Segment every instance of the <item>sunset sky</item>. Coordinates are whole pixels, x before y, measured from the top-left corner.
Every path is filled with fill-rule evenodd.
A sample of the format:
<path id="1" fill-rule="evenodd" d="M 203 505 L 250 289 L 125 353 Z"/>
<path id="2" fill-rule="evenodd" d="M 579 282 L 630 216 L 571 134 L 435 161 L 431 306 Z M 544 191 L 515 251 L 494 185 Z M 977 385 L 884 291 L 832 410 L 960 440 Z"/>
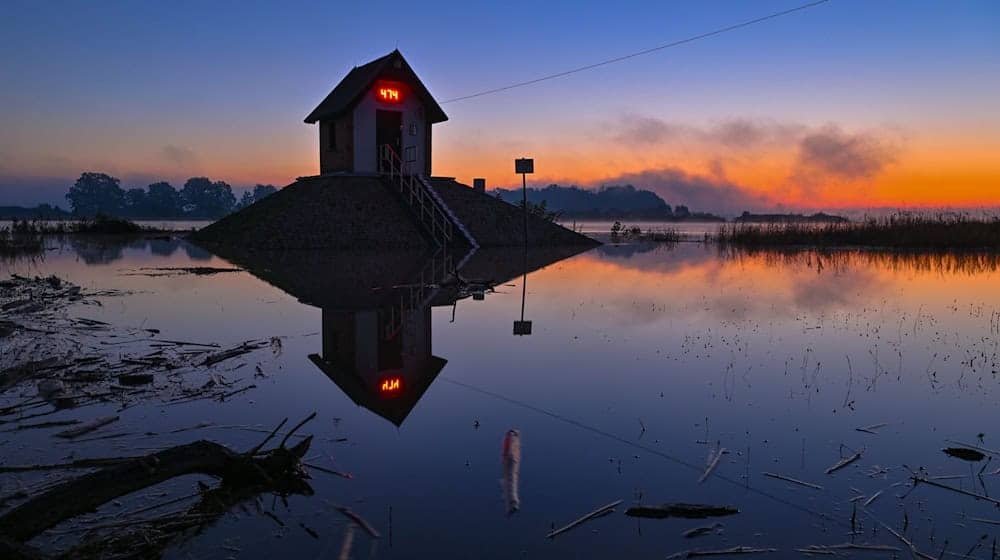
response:
<path id="1" fill-rule="evenodd" d="M 442 104 L 451 120 L 435 126 L 434 173 L 467 181 L 483 175 L 491 187 L 519 184 L 511 159 L 524 155 L 536 158 L 535 186 L 553 182 L 591 187 L 627 183 L 657 191 L 669 203 L 722 212 L 780 207 L 828 209 L 915 206 L 1000 206 L 1000 1 L 832 0 L 827 3 L 754 26 L 559 79 L 483 97 Z M 103 171 L 120 177 L 127 188 L 165 179 L 179 187 L 188 176 L 205 175 L 241 187 L 261 183 L 285 184 L 318 171 L 317 130 L 301 121 L 349 70 L 398 47 L 439 102 L 656 46 L 800 5 L 803 0 L 622 3 L 534 2 L 424 2 L 7 2 L 0 9 L 0 204 L 57 203 L 81 171 Z"/>

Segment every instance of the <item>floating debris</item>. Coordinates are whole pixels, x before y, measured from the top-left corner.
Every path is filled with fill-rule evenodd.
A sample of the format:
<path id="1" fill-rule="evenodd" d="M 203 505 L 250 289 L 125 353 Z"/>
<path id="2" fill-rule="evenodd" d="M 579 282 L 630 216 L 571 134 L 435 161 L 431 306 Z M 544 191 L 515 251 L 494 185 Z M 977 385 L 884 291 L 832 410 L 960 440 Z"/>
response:
<path id="1" fill-rule="evenodd" d="M 843 458 L 825 471 L 825 474 L 831 474 L 845 467 L 861 458 L 862 452 L 859 451 L 850 456 Z"/>
<path id="2" fill-rule="evenodd" d="M 766 472 L 761 473 L 768 477 L 793 483 L 799 485 L 819 490 L 823 490 L 822 486 L 797 479 L 776 473 Z"/>
<path id="3" fill-rule="evenodd" d="M 74 428 L 69 429 L 55 434 L 56 437 L 71 439 L 84 435 L 119 420 L 119 416 L 110 416 L 106 417 L 101 417 Z"/>
<path id="4" fill-rule="evenodd" d="M 723 524 L 717 522 L 710 525 L 699 526 L 685 531 L 681 534 L 685 538 L 694 538 L 716 532 L 720 532 L 723 527 Z"/>
<path id="5" fill-rule="evenodd" d="M 631 517 L 650 518 L 659 519 L 672 517 L 677 518 L 698 519 L 733 515 L 739 513 L 738 508 L 731 506 L 721 506 L 684 503 L 668 503 L 657 506 L 638 506 L 629 508 L 624 514 Z"/>
<path id="6" fill-rule="evenodd" d="M 952 457 L 971 462 L 978 462 L 983 460 L 986 456 L 985 454 L 975 449 L 958 447 L 949 447 L 942 450 L 944 453 Z"/>
<path id="7" fill-rule="evenodd" d="M 877 430 L 883 427 L 888 426 L 888 423 L 878 423 L 868 426 L 855 428 L 856 431 L 877 435 L 878 434 Z"/>
<path id="8" fill-rule="evenodd" d="M 832 555 L 840 551 L 848 550 L 865 551 L 899 552 L 902 550 L 897 547 L 886 545 L 873 544 L 851 543 L 843 543 L 832 545 L 811 545 L 807 547 L 796 549 L 796 552 L 808 554 L 825 554 Z"/>
<path id="9" fill-rule="evenodd" d="M 520 509 L 519 490 L 519 467 L 521 456 L 520 431 L 511 428 L 506 434 L 503 440 L 501 457 L 503 475 L 501 481 L 502 492 L 506 506 L 506 511 L 509 516 Z"/>
<path id="10" fill-rule="evenodd" d="M 237 453 L 219 444 L 205 440 L 177 446 L 143 456 L 81 460 L 67 465 L 38 465 L 37 469 L 102 467 L 96 471 L 67 480 L 50 487 L 0 516 L 0 551 L 20 550 L 24 543 L 60 524 L 96 510 L 105 503 L 115 503 L 118 498 L 162 483 L 167 480 L 192 474 L 202 474 L 223 479 L 224 483 L 213 489 L 199 482 L 199 492 L 156 505 L 134 510 L 132 514 L 195 497 L 201 498 L 193 507 L 152 518 L 130 519 L 69 529 L 61 533 L 88 532 L 88 538 L 72 549 L 64 552 L 67 558 L 104 558 L 111 549 L 128 550 L 128 557 L 160 557 L 172 541 L 185 535 L 189 538 L 199 532 L 189 530 L 207 526 L 247 499 L 266 492 L 308 495 L 312 492 L 299 465 L 313 440 L 311 435 L 291 448 L 279 447 L 263 452 Z M 100 538 L 96 533 L 111 530 Z"/>
<path id="11" fill-rule="evenodd" d="M 339 506 L 335 508 L 346 517 L 355 523 L 359 527 L 365 531 L 369 536 L 375 539 L 381 538 L 379 532 L 375 530 L 373 526 L 364 519 L 347 507 Z"/>
<path id="12" fill-rule="evenodd" d="M 558 535 L 570 530 L 583 523 L 589 520 L 608 515 L 614 512 L 616 507 L 621 504 L 624 500 L 617 500 L 617 501 L 607 504 L 596 509 L 560 528 L 547 533 L 546 538 L 553 539 Z"/>
<path id="13" fill-rule="evenodd" d="M 702 483 L 710 476 L 717 466 L 723 454 L 727 453 L 727 449 L 721 447 L 712 455 L 710 455 L 710 460 L 705 471 L 697 482 Z"/>
<path id="14" fill-rule="evenodd" d="M 674 559 L 716 556 L 738 555 L 759 554 L 777 552 L 776 548 L 758 548 L 743 546 L 735 546 L 727 549 L 709 550 L 691 550 L 679 552 L 668 556 L 667 559 Z"/>

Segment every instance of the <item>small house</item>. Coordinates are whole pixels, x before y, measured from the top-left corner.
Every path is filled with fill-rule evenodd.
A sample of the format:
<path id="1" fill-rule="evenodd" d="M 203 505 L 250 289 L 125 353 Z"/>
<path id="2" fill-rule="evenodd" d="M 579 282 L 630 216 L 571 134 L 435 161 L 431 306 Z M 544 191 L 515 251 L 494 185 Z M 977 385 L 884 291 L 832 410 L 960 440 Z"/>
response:
<path id="1" fill-rule="evenodd" d="M 208 247 L 236 246 L 258 249 L 317 249 L 365 251 L 445 249 L 458 252 L 484 247 L 533 246 L 594 246 L 598 242 L 487 194 L 483 180 L 477 190 L 450 177 L 432 176 L 432 126 L 448 118 L 399 51 L 395 51 L 351 70 L 305 119 L 305 123 L 318 124 L 320 174 L 301 177 L 276 193 L 193 233 L 191 240 Z"/>
<path id="2" fill-rule="evenodd" d="M 339 173 L 376 173 L 380 171 L 385 149 L 389 149 L 402 161 L 404 169 L 409 173 L 431 176 L 432 125 L 447 120 L 446 115 L 399 51 L 395 51 L 361 66 L 353 68 L 306 118 L 305 123 L 319 124 L 320 174 Z"/>

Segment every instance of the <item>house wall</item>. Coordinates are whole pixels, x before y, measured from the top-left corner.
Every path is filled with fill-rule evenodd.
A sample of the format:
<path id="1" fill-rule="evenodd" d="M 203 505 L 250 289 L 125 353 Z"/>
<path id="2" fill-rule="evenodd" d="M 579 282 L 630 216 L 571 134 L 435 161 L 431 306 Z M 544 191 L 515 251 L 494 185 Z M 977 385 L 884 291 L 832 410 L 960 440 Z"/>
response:
<path id="1" fill-rule="evenodd" d="M 378 159 L 375 143 L 376 133 L 376 110 L 381 109 L 402 112 L 402 138 L 403 152 L 399 155 L 405 160 L 406 149 L 412 146 L 415 150 L 415 161 L 407 164 L 407 172 L 430 174 L 429 146 L 430 132 L 425 116 L 424 105 L 411 90 L 406 94 L 402 103 L 396 104 L 381 103 L 376 99 L 374 91 L 369 91 L 356 106 L 353 111 L 354 171 L 360 173 L 377 173 Z M 411 125 L 416 127 L 411 135 Z"/>
<path id="2" fill-rule="evenodd" d="M 319 121 L 320 173 L 345 172 L 353 171 L 354 159 L 354 148 L 353 113 L 349 112 L 331 121 Z M 336 146 L 331 146 L 329 132 L 331 127 L 336 128 Z"/>

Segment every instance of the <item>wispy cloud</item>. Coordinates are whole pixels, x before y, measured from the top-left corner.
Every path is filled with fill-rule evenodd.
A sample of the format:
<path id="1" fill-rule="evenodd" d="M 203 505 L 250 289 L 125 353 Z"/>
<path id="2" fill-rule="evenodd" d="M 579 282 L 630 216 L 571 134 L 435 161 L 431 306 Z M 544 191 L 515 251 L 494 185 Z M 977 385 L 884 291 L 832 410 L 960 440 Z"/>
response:
<path id="1" fill-rule="evenodd" d="M 779 199 L 797 200 L 800 206 L 807 207 L 833 186 L 842 190 L 868 188 L 871 182 L 898 160 L 901 151 L 897 131 L 886 129 L 849 131 L 835 123 L 817 126 L 763 119 L 733 117 L 703 125 L 693 125 L 642 115 L 628 114 L 608 126 L 611 139 L 625 146 L 644 149 L 652 158 L 669 159 L 673 153 L 704 154 L 706 163 L 703 174 L 692 173 L 690 163 L 684 171 L 667 159 L 664 163 L 608 180 L 630 179 L 638 187 L 656 189 L 665 197 L 691 206 L 725 212 L 740 209 L 775 207 Z M 768 184 L 747 184 L 728 171 L 726 163 L 733 164 L 734 169 L 753 168 L 761 157 L 770 162 L 772 182 Z"/>
<path id="2" fill-rule="evenodd" d="M 674 142 L 703 144 L 734 149 L 753 149 L 768 145 L 779 144 L 792 145 L 808 130 L 805 126 L 789 123 L 782 123 L 767 119 L 754 119 L 742 117 L 727 118 L 705 126 L 699 126 L 669 121 L 655 117 L 633 114 L 626 114 L 610 125 L 613 140 L 627 145 L 640 146 L 650 146 Z"/>
<path id="3" fill-rule="evenodd" d="M 832 178 L 850 181 L 872 178 L 882 172 L 889 165 L 896 161 L 898 150 L 887 141 L 870 132 L 847 133 L 835 125 L 827 125 L 821 129 L 807 134 L 800 139 L 795 172 L 796 177 L 819 179 Z"/>
<path id="4" fill-rule="evenodd" d="M 160 155 L 169 163 L 177 166 L 192 167 L 196 165 L 198 161 L 198 156 L 194 151 L 188 148 L 174 145 L 164 145 L 160 151 Z"/>

